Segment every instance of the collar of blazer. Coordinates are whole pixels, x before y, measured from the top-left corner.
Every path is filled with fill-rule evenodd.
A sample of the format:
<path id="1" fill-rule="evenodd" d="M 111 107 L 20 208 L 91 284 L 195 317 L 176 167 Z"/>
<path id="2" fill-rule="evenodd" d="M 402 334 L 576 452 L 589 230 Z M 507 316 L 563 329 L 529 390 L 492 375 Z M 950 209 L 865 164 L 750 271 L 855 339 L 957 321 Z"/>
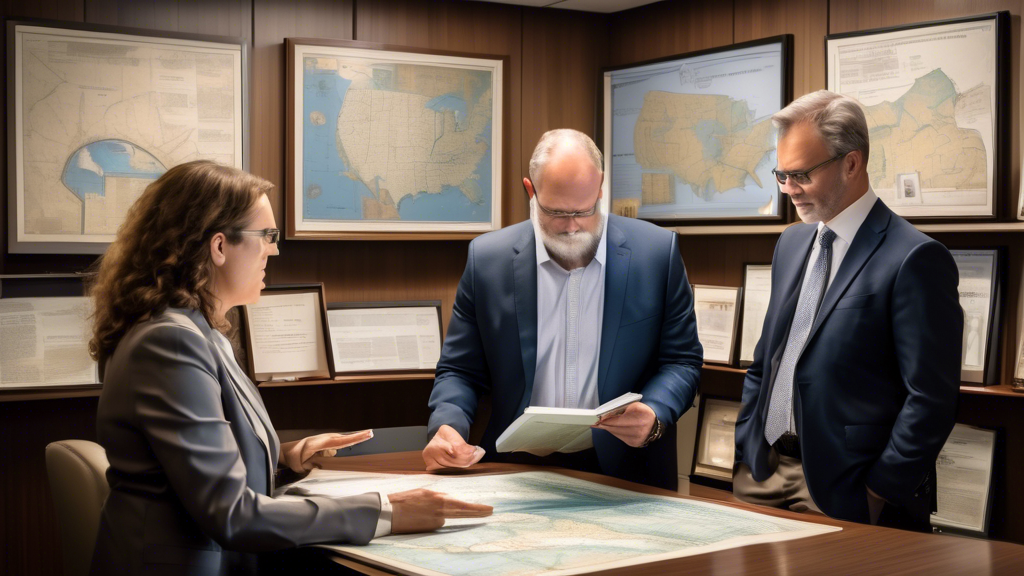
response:
<path id="1" fill-rule="evenodd" d="M 526 221 L 518 240 L 513 245 L 513 269 L 515 306 L 525 379 L 523 393 L 519 403 L 518 413 L 522 413 L 528 405 L 531 398 L 536 369 L 537 345 L 537 305 L 536 236 L 531 221 Z M 607 222 L 607 243 L 604 303 L 604 310 L 599 357 L 598 385 L 599 395 L 605 381 L 623 310 L 631 253 L 626 236 L 616 222 L 621 217 L 609 214 Z"/>
<path id="2" fill-rule="evenodd" d="M 855 236 L 833 280 L 825 294 L 818 312 L 804 345 L 804 350 L 811 344 L 821 325 L 825 322 L 839 300 L 846 291 L 852 281 L 860 272 L 883 242 L 892 219 L 893 213 L 881 200 L 877 200 Z M 817 224 L 804 224 L 794 228 L 795 242 L 804 249 L 800 251 L 802 258 L 799 265 L 790 270 L 791 277 L 787 279 L 788 294 L 799 291 L 801 284 L 799 280 L 804 272 L 807 258 L 816 237 Z"/>

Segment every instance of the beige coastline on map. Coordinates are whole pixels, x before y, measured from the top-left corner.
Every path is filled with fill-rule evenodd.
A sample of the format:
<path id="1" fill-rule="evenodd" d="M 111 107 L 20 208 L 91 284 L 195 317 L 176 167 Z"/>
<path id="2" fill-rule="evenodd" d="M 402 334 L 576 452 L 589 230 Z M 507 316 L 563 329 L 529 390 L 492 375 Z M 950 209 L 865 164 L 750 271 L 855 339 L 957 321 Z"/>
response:
<path id="1" fill-rule="evenodd" d="M 742 187 L 748 176 L 760 187 L 762 182 L 755 172 L 756 167 L 775 146 L 768 117 L 755 123 L 745 101 L 719 95 L 677 94 L 652 90 L 646 94 L 634 130 L 634 145 L 636 161 L 644 170 L 670 170 L 679 182 L 689 184 L 695 195 L 709 201 L 715 194 Z M 652 189 L 651 197 L 664 200 L 664 193 L 653 193 L 655 181 L 651 181 Z"/>
<path id="2" fill-rule="evenodd" d="M 313 64 L 320 70 L 336 70 L 339 75 L 351 81 L 338 117 L 336 136 L 339 150 L 350 170 L 349 177 L 363 182 L 376 198 L 363 198 L 362 208 L 365 219 L 398 219 L 397 207 L 403 198 L 423 192 L 430 194 L 441 193 L 446 186 L 457 187 L 471 202 L 480 202 L 485 191 L 481 187 L 475 167 L 488 151 L 488 144 L 477 139 L 490 123 L 492 94 L 489 86 L 477 99 L 471 96 L 479 91 L 478 78 L 472 73 L 454 68 L 408 65 L 339 65 L 336 59 L 316 57 Z M 435 97 L 453 93 L 461 94 L 468 107 L 461 126 L 452 110 L 436 111 L 425 106 Z"/>

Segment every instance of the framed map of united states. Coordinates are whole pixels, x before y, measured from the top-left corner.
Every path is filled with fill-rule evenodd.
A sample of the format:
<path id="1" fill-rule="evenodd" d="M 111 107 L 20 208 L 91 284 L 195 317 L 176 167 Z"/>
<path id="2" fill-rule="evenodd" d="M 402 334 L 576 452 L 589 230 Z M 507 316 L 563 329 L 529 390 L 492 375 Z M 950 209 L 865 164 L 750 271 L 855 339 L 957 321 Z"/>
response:
<path id="1" fill-rule="evenodd" d="M 287 158 L 287 238 L 356 239 L 435 239 L 468 238 L 501 227 L 502 143 L 503 91 L 507 57 L 415 51 L 405 48 L 350 41 L 287 39 L 288 92 L 287 99 L 288 147 Z"/>

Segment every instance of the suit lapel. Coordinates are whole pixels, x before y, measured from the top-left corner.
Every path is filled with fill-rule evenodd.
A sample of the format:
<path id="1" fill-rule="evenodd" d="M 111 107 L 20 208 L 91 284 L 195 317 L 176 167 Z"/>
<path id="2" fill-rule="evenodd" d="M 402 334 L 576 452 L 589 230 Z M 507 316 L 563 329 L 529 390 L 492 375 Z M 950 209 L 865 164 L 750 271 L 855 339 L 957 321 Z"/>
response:
<path id="1" fill-rule="evenodd" d="M 513 259 L 514 297 L 525 383 L 518 413 L 522 412 L 529 403 L 532 393 L 536 369 L 537 345 L 537 274 L 536 241 L 533 226 L 524 227 L 525 232 L 513 247 L 515 254 Z"/>
<path id="2" fill-rule="evenodd" d="M 779 287 L 782 305 L 780 313 L 775 316 L 770 347 L 765 350 L 768 358 L 772 357 L 777 347 L 784 345 L 789 332 L 788 327 L 792 319 L 802 285 L 802 280 L 805 273 L 807 260 L 817 233 L 817 228 L 813 225 L 803 225 L 794 228 L 793 234 L 797 236 L 793 240 L 797 248 L 792 257 L 787 257 L 785 267 L 779 267 L 780 271 Z"/>
<path id="3" fill-rule="evenodd" d="M 808 347 L 818 331 L 850 284 L 874 253 L 884 238 L 892 213 L 879 199 L 875 204 L 855 236 L 853 241 L 824 297 L 803 349 Z"/>
<path id="4" fill-rule="evenodd" d="M 627 284 L 631 252 L 625 245 L 625 235 L 614 224 L 613 218 L 609 215 L 608 220 L 605 285 L 603 318 L 599 356 L 598 389 L 600 401 L 607 397 L 603 391 L 621 320 Z"/>

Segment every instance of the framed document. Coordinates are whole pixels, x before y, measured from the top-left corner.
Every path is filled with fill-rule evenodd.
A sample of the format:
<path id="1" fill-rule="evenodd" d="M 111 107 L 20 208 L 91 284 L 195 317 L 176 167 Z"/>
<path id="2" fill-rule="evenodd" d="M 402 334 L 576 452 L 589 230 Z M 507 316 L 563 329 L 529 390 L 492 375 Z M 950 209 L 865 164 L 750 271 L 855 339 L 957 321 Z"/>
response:
<path id="1" fill-rule="evenodd" d="M 996 438 L 996 431 L 956 423 L 939 455 L 936 464 L 937 498 L 937 511 L 931 515 L 931 524 L 936 531 L 959 533 L 987 538 L 992 502 L 991 482 Z"/>
<path id="2" fill-rule="evenodd" d="M 741 366 L 749 366 L 753 361 L 755 348 L 760 338 L 771 295 L 771 264 L 746 264 L 744 274 L 741 343 L 739 361 Z"/>
<path id="3" fill-rule="evenodd" d="M 254 382 L 274 380 L 291 380 L 304 378 L 325 379 L 333 377 L 334 370 L 330 339 L 324 336 L 328 333 L 323 283 L 315 284 L 270 286 L 263 289 L 259 302 L 242 306 L 245 326 L 245 343 L 249 373 Z"/>
<path id="4" fill-rule="evenodd" d="M 407 302 L 329 303 L 327 313 L 336 376 L 349 373 L 411 371 L 433 372 L 438 362 L 443 341 L 440 301 Z"/>
<path id="5" fill-rule="evenodd" d="M 792 35 L 785 35 L 603 70 L 603 148 L 605 159 L 603 207 L 618 215 L 661 221 L 714 220 L 730 219 L 783 220 L 778 184 L 770 170 L 776 166 L 775 134 L 769 117 L 790 102 L 792 86 Z"/>
<path id="6" fill-rule="evenodd" d="M 867 170 L 873 190 L 895 213 L 908 218 L 993 218 L 997 216 L 997 194 L 1007 177 L 1009 132 L 1007 122 L 1010 13 L 1002 12 L 978 16 L 826 36 L 826 72 L 828 89 L 857 99 L 864 108 L 871 138 Z"/>
<path id="7" fill-rule="evenodd" d="M 704 361 L 728 364 L 733 364 L 741 288 L 694 285 L 694 309 L 696 317 L 698 337 L 704 349 Z"/>
<path id="8" fill-rule="evenodd" d="M 8 104 L 9 244 L 11 253 L 69 253 L 100 254 L 111 242 L 127 211 L 147 186 L 171 167 L 192 160 L 207 159 L 238 168 L 247 168 L 248 92 L 247 40 L 82 24 L 41 21 L 8 21 Z"/>
<path id="9" fill-rule="evenodd" d="M 469 238 L 501 227 L 502 159 L 504 104 L 509 57 L 432 51 L 354 41 L 288 38 L 287 45 L 286 155 L 287 237 L 314 239 L 436 239 Z"/>
<path id="10" fill-rule="evenodd" d="M 693 474 L 730 483 L 732 482 L 735 451 L 735 426 L 741 406 L 740 402 L 721 399 L 702 397 L 701 402 L 698 444 L 694 455 Z"/>
<path id="11" fill-rule="evenodd" d="M 0 298 L 0 390 L 8 390 L 51 387 L 96 386 L 99 382 L 97 363 L 89 356 L 88 343 L 92 336 L 92 323 L 90 319 L 93 309 L 91 297 L 67 297 Z"/>
<path id="12" fill-rule="evenodd" d="M 964 327 L 961 378 L 965 382 L 993 385 L 998 383 L 998 358 L 999 310 L 1002 297 L 1000 271 L 1001 253 L 995 249 L 974 249 L 970 250 L 951 250 L 959 272 L 959 283 L 958 287 L 960 302 L 964 312 Z"/>

